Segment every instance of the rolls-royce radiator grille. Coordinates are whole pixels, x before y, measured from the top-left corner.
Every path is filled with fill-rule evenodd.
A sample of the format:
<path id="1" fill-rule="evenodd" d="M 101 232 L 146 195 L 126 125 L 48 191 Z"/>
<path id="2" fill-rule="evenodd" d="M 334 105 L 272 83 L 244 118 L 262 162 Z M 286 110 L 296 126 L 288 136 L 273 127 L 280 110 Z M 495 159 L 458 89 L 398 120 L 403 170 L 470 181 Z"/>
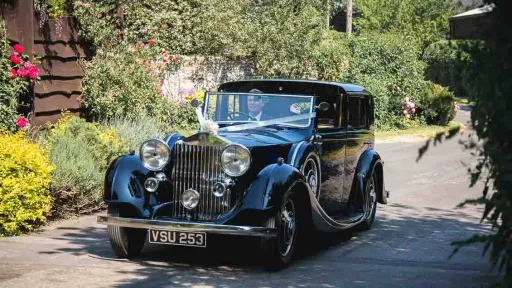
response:
<path id="1" fill-rule="evenodd" d="M 173 218 L 184 218 L 192 220 L 207 221 L 215 221 L 218 217 L 227 212 L 232 208 L 233 200 L 229 188 L 222 197 L 218 197 L 213 194 L 214 184 L 222 180 L 225 176 L 221 168 L 220 161 L 221 147 L 188 145 L 184 144 L 175 144 L 174 155 L 174 165 L 172 173 L 174 206 L 173 213 Z M 181 194 L 188 189 L 193 189 L 199 192 L 200 196 L 199 204 L 195 209 L 189 210 L 184 207 L 181 202 Z"/>

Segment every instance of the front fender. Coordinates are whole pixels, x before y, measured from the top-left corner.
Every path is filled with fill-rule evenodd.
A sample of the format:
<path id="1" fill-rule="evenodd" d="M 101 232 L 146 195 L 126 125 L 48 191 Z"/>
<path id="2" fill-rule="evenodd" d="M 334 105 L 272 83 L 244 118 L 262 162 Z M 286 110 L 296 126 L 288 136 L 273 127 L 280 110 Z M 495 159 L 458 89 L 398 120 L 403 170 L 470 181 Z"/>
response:
<path id="1" fill-rule="evenodd" d="M 379 203 L 383 204 L 387 204 L 387 196 L 385 190 L 383 168 L 384 163 L 381 158 L 379 154 L 373 149 L 369 149 L 364 152 L 360 157 L 358 164 L 356 168 L 356 175 L 355 188 L 358 193 L 364 193 L 364 188 L 369 178 L 375 172 L 377 176 L 377 199 Z"/>
<path id="2" fill-rule="evenodd" d="M 140 158 L 136 155 L 123 155 L 114 160 L 106 171 L 103 188 L 103 198 L 105 202 L 110 205 L 119 205 L 128 206 L 135 210 L 138 216 L 147 217 L 150 213 L 150 206 L 147 200 L 143 184 L 150 171 L 142 165 Z"/>
<path id="3" fill-rule="evenodd" d="M 246 191 L 237 208 L 226 217 L 235 216 L 234 218 L 229 220 L 221 218 L 220 222 L 235 223 L 252 223 L 261 225 L 262 221 L 276 212 L 276 207 L 280 207 L 283 195 L 289 190 L 294 188 L 295 185 L 299 185 L 297 191 L 306 192 L 307 189 L 303 175 L 295 168 L 290 165 L 284 164 L 271 164 L 260 171 L 255 181 L 253 181 Z M 309 201 L 309 197 L 305 194 L 304 199 Z"/>

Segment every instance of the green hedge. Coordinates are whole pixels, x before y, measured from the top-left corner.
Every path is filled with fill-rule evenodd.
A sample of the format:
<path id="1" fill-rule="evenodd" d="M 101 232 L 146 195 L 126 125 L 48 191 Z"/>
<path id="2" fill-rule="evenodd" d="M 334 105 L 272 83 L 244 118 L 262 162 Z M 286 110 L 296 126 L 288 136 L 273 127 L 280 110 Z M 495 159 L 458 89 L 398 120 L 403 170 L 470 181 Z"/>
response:
<path id="1" fill-rule="evenodd" d="M 431 81 L 447 87 L 454 92 L 457 97 L 468 97 L 474 100 L 476 96 L 472 87 L 474 82 L 475 76 L 479 74 L 479 69 L 475 62 L 467 51 L 483 49 L 483 42 L 472 40 L 442 40 L 431 45 L 427 48 L 423 56 L 424 61 L 428 64 L 426 71 L 426 78 Z"/>

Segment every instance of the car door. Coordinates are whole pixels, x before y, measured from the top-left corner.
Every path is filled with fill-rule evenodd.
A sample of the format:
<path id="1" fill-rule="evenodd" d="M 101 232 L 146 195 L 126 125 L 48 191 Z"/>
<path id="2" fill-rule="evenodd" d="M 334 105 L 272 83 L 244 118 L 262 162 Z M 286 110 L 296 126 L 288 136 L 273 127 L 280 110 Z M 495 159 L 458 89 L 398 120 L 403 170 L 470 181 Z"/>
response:
<path id="1" fill-rule="evenodd" d="M 341 198 L 341 203 L 346 204 L 350 202 L 351 192 L 354 184 L 357 164 L 362 153 L 368 149 L 373 148 L 373 113 L 371 103 L 372 99 L 371 96 L 365 95 L 348 95 L 347 112 L 348 120 L 346 132 L 346 143 L 345 160 L 343 184 L 343 194 Z"/>
<path id="2" fill-rule="evenodd" d="M 342 105 L 343 93 L 338 93 L 331 97 L 320 97 L 319 102 L 328 102 L 332 108 L 328 111 L 324 112 L 317 112 L 317 128 L 318 142 L 320 147 L 321 169 L 321 186 L 319 198 L 319 203 L 328 215 L 335 218 L 344 212 L 340 204 L 343 194 L 343 178 L 345 162 L 346 130 L 342 124 Z"/>

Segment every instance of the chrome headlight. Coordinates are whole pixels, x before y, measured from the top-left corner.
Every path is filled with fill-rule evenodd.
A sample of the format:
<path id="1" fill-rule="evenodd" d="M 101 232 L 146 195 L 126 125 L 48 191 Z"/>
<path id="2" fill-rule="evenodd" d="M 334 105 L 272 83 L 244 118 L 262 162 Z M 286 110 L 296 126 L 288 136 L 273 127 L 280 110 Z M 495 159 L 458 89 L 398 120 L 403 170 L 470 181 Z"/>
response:
<path id="1" fill-rule="evenodd" d="M 163 169 L 168 163 L 170 158 L 170 149 L 166 143 L 159 139 L 151 139 L 146 141 L 141 145 L 140 152 L 140 158 L 143 166 L 150 170 L 154 171 L 158 171 Z"/>
<path id="2" fill-rule="evenodd" d="M 222 168 L 226 174 L 233 177 L 237 177 L 242 175 L 249 169 L 251 162 L 251 155 L 248 149 L 241 145 L 233 144 L 226 147 L 223 151 L 221 155 L 221 164 Z"/>

